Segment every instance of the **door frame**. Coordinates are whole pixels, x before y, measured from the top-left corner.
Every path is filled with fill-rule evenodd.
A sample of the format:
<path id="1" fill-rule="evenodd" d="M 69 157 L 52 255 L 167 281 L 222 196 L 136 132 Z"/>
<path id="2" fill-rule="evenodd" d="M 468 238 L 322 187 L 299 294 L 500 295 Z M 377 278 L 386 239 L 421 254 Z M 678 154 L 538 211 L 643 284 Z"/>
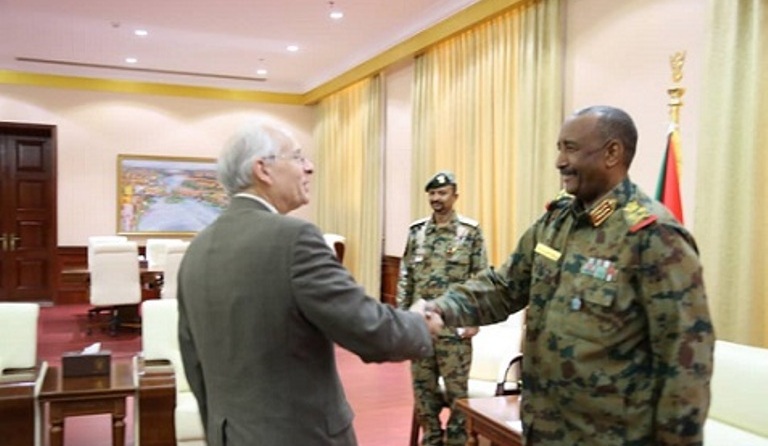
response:
<path id="1" fill-rule="evenodd" d="M 0 121 L 0 135 L 12 135 L 42 137 L 50 139 L 50 188 L 51 200 L 49 212 L 50 219 L 49 224 L 49 235 L 47 239 L 50 244 L 47 248 L 48 274 L 47 279 L 50 285 L 50 295 L 41 298 L 36 302 L 56 304 L 58 295 L 58 278 L 59 272 L 58 249 L 58 182 L 57 153 L 58 149 L 57 132 L 57 126 L 50 124 L 16 122 Z M 8 173 L 3 170 L 0 174 L 4 176 Z"/>

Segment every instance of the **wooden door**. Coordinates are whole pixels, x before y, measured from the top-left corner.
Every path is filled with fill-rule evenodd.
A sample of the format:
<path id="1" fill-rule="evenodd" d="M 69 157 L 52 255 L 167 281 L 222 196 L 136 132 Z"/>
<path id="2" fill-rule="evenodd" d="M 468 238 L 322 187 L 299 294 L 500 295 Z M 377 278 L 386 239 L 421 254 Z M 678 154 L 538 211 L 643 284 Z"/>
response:
<path id="1" fill-rule="evenodd" d="M 57 229 L 56 206 L 57 195 L 56 186 L 56 130 L 55 126 L 9 123 L 0 122 L 0 302 L 54 302 L 55 296 Z"/>

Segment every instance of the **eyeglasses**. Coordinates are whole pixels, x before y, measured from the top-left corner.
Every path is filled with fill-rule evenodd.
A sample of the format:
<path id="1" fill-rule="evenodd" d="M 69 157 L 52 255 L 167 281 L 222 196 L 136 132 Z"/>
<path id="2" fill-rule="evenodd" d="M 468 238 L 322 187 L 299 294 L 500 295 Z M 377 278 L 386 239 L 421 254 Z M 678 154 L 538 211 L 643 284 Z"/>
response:
<path id="1" fill-rule="evenodd" d="M 263 158 L 266 159 L 284 159 L 293 161 L 298 164 L 303 165 L 310 161 L 299 149 L 290 154 L 280 154 L 270 155 Z"/>

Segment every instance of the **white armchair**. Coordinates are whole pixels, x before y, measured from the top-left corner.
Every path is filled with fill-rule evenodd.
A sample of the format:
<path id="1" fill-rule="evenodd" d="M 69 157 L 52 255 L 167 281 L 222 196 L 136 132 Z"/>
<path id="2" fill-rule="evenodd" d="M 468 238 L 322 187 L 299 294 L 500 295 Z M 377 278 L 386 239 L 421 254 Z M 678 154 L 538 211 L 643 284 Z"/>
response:
<path id="1" fill-rule="evenodd" d="M 0 438 L 5 446 L 41 444 L 40 434 L 41 430 L 39 408 L 36 402 L 47 368 L 47 363 L 37 364 L 37 336 L 39 312 L 39 305 L 30 303 L 0 303 Z"/>
<path id="2" fill-rule="evenodd" d="M 168 246 L 166 254 L 163 281 L 163 285 L 161 291 L 161 299 L 175 299 L 176 297 L 178 273 L 180 265 L 189 243 L 183 241 Z"/>
<path id="3" fill-rule="evenodd" d="M 521 359 L 521 351 L 523 331 L 524 312 L 518 312 L 503 322 L 481 327 L 479 333 L 472 338 L 473 349 L 472 360 L 468 382 L 468 398 L 493 396 L 516 391 L 517 381 L 520 377 L 518 368 L 510 370 L 510 365 Z"/>
<path id="4" fill-rule="evenodd" d="M 345 247 L 346 240 L 344 236 L 337 234 L 327 233 L 323 235 L 327 245 L 334 251 L 339 262 L 343 262 L 344 255 L 345 251 Z"/>
<path id="5" fill-rule="evenodd" d="M 136 420 L 139 420 L 137 438 L 142 438 L 151 435 L 157 435 L 159 431 L 165 438 L 175 438 L 174 444 L 186 446 L 205 446 L 204 432 L 197 402 L 186 380 L 178 340 L 178 314 L 177 301 L 173 299 L 147 300 L 142 305 L 142 345 L 144 366 L 139 377 L 139 396 L 136 406 Z M 148 399 L 141 396 L 147 393 L 141 389 L 153 385 L 153 380 L 164 373 L 174 378 L 175 392 L 170 396 L 175 398 L 175 404 L 155 404 Z M 163 420 L 171 420 L 172 423 L 164 423 Z"/>

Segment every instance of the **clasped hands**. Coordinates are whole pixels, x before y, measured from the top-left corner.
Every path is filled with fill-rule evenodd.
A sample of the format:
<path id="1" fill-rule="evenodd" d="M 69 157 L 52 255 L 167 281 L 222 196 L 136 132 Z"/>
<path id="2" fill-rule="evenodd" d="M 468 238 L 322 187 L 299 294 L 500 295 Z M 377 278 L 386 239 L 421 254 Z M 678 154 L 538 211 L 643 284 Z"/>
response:
<path id="1" fill-rule="evenodd" d="M 424 318 L 430 333 L 432 336 L 436 336 L 445 326 L 441 316 L 437 307 L 423 299 L 420 299 L 410 307 L 410 311 L 416 312 L 422 315 Z"/>

